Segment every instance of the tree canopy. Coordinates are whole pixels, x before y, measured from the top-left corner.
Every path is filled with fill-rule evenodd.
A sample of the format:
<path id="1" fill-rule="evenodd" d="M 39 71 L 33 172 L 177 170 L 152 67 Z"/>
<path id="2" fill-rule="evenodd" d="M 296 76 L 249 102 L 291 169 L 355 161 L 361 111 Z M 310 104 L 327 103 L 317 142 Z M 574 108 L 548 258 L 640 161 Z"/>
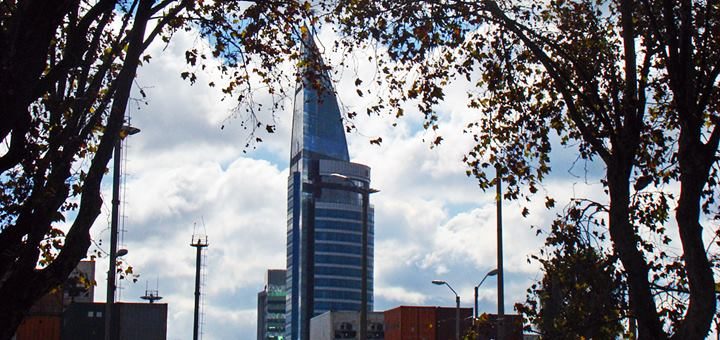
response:
<path id="1" fill-rule="evenodd" d="M 578 201 L 569 204 L 567 209 L 552 222 L 544 247 L 539 254 L 531 257 L 540 262 L 544 275 L 542 279 L 528 289 L 528 300 L 523 304 L 516 304 L 516 308 L 536 327 L 536 331 L 546 338 L 559 339 L 611 339 L 624 335 L 622 320 L 628 316 L 623 291 L 626 287 L 617 268 L 617 257 L 606 253 L 602 235 L 594 231 L 592 219 L 596 218 L 602 211 L 599 206 L 588 206 Z"/>
<path id="2" fill-rule="evenodd" d="M 716 306 L 713 266 L 703 235 L 703 227 L 717 231 L 718 147 L 720 140 L 720 97 L 718 78 L 720 71 L 720 3 L 716 1 L 578 0 L 516 1 L 494 0 L 464 1 L 386 1 L 342 0 L 335 11 L 341 23 L 339 32 L 350 39 L 361 39 L 388 52 L 388 58 L 375 60 L 383 76 L 381 81 L 392 94 L 368 109 L 368 113 L 387 112 L 402 117 L 404 101 L 414 100 L 426 119 L 425 128 L 436 128 L 440 114 L 433 108 L 445 98 L 445 87 L 454 80 L 464 78 L 477 86 L 468 93 L 468 107 L 478 113 L 477 120 L 468 124 L 466 131 L 474 136 L 476 145 L 466 156 L 470 174 L 476 176 L 482 189 L 490 187 L 495 180 L 485 172 L 496 163 L 503 164 L 502 180 L 509 184 L 503 196 L 513 199 L 536 193 L 541 182 L 550 172 L 550 154 L 553 146 L 577 145 L 578 158 L 602 162 L 605 172 L 602 180 L 607 199 L 593 229 L 610 237 L 610 254 L 618 257 L 628 288 L 630 317 L 637 320 L 640 339 L 697 339 L 706 337 Z M 666 249 L 670 243 L 682 250 L 677 255 Z M 547 197 L 546 204 L 552 207 L 554 200 Z"/>
<path id="3" fill-rule="evenodd" d="M 236 98 L 240 107 L 254 113 L 252 94 L 258 84 L 276 95 L 284 95 L 279 64 L 298 60 L 302 23 L 313 21 L 308 3 L 292 1 L 278 2 L 195 1 L 187 0 L 57 0 L 11 0 L 0 3 L 0 138 L 3 142 L 0 155 L 0 339 L 9 339 L 31 305 L 49 290 L 62 283 L 86 254 L 91 243 L 89 230 L 99 213 L 102 202 L 100 186 L 116 142 L 121 137 L 126 110 L 137 69 L 153 58 L 145 52 L 152 43 L 169 43 L 177 30 L 193 31 L 209 41 L 210 50 L 192 49 L 185 54 L 189 70 L 179 75 L 191 82 L 197 79 L 194 73 L 206 69 L 205 60 L 211 57 L 221 58 L 222 64 L 218 67 L 228 83 L 216 85 L 225 93 Z M 252 122 L 250 129 L 262 128 L 262 123 Z"/>
<path id="4" fill-rule="evenodd" d="M 52 287 L 62 283 L 90 247 L 89 229 L 101 209 L 100 183 L 121 130 L 134 76 L 141 64 L 152 60 L 144 52 L 154 40 L 170 41 L 177 30 L 194 30 L 208 39 L 212 50 L 191 49 L 185 55 L 191 68 L 180 76 L 193 83 L 210 55 L 224 60 L 220 68 L 229 81 L 219 87 L 251 112 L 255 79 L 272 94 L 282 95 L 280 63 L 298 60 L 302 24 L 334 23 L 346 40 L 339 47 L 350 53 L 359 40 L 379 45 L 389 57 L 374 60 L 390 93 L 367 111 L 404 115 L 402 104 L 412 99 L 426 118 L 425 128 L 436 129 L 440 117 L 434 106 L 444 99 L 446 85 L 461 77 L 477 85 L 468 95 L 468 108 L 477 112 L 477 119 L 466 127 L 477 143 L 464 160 L 483 189 L 495 184 L 485 170 L 502 163 L 502 180 L 508 184 L 504 197 L 532 199 L 550 170 L 550 155 L 553 145 L 577 145 L 578 158 L 603 162 L 606 202 L 577 201 L 599 209 L 600 217 L 589 222 L 593 232 L 609 237 L 611 247 L 597 258 L 617 257 L 628 293 L 631 318 L 637 319 L 640 338 L 702 339 L 708 332 L 715 309 L 714 261 L 702 236 L 703 227 L 717 229 L 718 144 L 720 140 L 720 49 L 720 3 L 715 0 L 552 0 L 525 2 L 503 0 L 445 1 L 342 0 L 313 2 L 247 2 L 171 0 L 57 0 L 11 0 L 0 3 L 0 108 L 4 122 L 0 127 L 0 182 L 0 338 L 9 338 L 30 305 Z M 665 250 L 667 244 L 679 245 L 679 255 Z M 68 219 L 66 232 L 57 227 Z M 264 127 L 254 120 L 248 128 Z M 554 206 L 554 200 L 547 196 L 546 206 Z"/>

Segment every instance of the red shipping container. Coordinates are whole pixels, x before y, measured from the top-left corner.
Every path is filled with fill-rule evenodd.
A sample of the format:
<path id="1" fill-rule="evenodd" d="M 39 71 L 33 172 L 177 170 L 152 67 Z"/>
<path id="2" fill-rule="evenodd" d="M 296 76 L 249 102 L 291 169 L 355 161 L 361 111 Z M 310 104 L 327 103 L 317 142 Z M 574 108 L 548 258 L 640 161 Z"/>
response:
<path id="1" fill-rule="evenodd" d="M 456 309 L 448 307 L 436 307 L 436 331 L 435 335 L 437 340 L 452 340 L 456 339 Z M 462 338 L 472 327 L 472 308 L 460 308 L 459 312 L 460 320 L 459 324 L 460 326 L 460 337 Z"/>
<path id="2" fill-rule="evenodd" d="M 16 340 L 60 340 L 61 322 L 61 316 L 26 316 L 16 331 Z"/>
<path id="3" fill-rule="evenodd" d="M 446 340 L 455 338 L 455 308 L 448 307 L 404 306 L 385 311 L 384 315 L 385 329 L 385 340 Z M 468 308 L 460 308 L 461 324 L 461 334 L 465 334 L 471 325 L 471 321 L 472 309 Z"/>
<path id="4" fill-rule="evenodd" d="M 388 340 L 436 340 L 435 333 L 435 325 L 436 321 L 435 312 L 435 307 L 400 306 L 394 309 L 389 310 L 384 313 L 385 317 L 385 339 Z"/>

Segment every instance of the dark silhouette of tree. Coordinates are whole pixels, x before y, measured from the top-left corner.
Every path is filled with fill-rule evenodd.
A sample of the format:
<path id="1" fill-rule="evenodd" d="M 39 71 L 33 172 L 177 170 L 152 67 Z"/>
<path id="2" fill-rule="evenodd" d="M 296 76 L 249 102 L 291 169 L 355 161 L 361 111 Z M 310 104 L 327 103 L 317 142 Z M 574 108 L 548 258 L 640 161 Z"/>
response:
<path id="1" fill-rule="evenodd" d="M 597 205 L 585 205 L 581 202 L 573 202 L 566 211 L 553 222 L 541 254 L 531 257 L 540 262 L 544 274 L 543 278 L 528 289 L 528 297 L 526 303 L 516 305 L 516 309 L 522 313 L 532 324 L 537 326 L 537 332 L 546 338 L 557 339 L 612 339 L 623 335 L 623 326 L 621 322 L 627 310 L 623 292 L 624 285 L 621 274 L 616 267 L 617 257 L 604 255 L 602 236 L 595 237 L 587 227 L 592 218 L 587 216 L 597 215 Z"/>
<path id="2" fill-rule="evenodd" d="M 701 339 L 707 335 L 716 305 L 713 271 L 702 236 L 701 220 L 717 219 L 718 145 L 720 141 L 720 96 L 717 76 L 720 72 L 720 4 L 716 1 L 581 0 L 517 1 L 493 0 L 465 1 L 391 1 L 343 0 L 336 10 L 342 24 L 339 31 L 354 41 L 361 38 L 387 52 L 388 58 L 374 58 L 388 92 L 368 113 L 387 112 L 402 117 L 404 101 L 413 100 L 426 118 L 425 128 L 436 129 L 439 115 L 433 107 L 445 98 L 445 85 L 458 78 L 476 83 L 476 90 L 469 93 L 468 105 L 480 113 L 465 131 L 473 135 L 477 146 L 466 155 L 470 174 L 476 176 L 482 189 L 490 187 L 495 181 L 484 172 L 498 162 L 503 165 L 502 178 L 507 185 L 504 197 L 514 199 L 538 192 L 538 185 L 550 171 L 550 153 L 552 145 L 576 146 L 579 159 L 603 162 L 605 173 L 603 180 L 609 204 L 604 214 L 613 255 L 618 256 L 627 282 L 631 315 L 637 322 L 641 339 Z M 672 241 L 666 231 L 672 228 L 677 232 L 679 255 L 662 248 Z M 555 202 L 548 197 L 547 206 Z"/>
<path id="3" fill-rule="evenodd" d="M 237 96 L 239 107 L 255 114 L 256 107 L 252 106 L 253 77 L 275 95 L 284 95 L 280 63 L 297 60 L 301 23 L 316 21 L 310 17 L 310 6 L 301 2 L 254 2 L 170 0 L 52 0 L 7 0 L 0 4 L 0 137 L 3 143 L 0 149 L 0 333 L 0 339 L 9 339 L 32 304 L 51 289 L 61 284 L 86 254 L 91 243 L 89 230 L 101 209 L 100 185 L 117 139 L 121 137 L 124 115 L 138 67 L 152 58 L 144 53 L 153 41 L 169 42 L 177 30 L 196 31 L 210 42 L 208 54 L 196 48 L 185 52 L 189 70 L 180 76 L 195 83 L 194 70 L 203 70 L 210 54 L 224 62 L 218 67 L 228 80 L 221 90 L 230 96 Z M 249 128 L 272 131 L 273 127 L 253 120 Z M 67 220 L 70 229 L 60 230 L 57 225 Z"/>

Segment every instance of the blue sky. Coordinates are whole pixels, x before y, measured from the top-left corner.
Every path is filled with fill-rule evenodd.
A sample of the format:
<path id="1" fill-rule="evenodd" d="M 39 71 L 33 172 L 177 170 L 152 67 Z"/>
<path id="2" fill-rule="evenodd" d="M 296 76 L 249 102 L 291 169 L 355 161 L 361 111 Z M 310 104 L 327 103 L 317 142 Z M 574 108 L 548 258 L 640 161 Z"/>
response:
<path id="1" fill-rule="evenodd" d="M 152 47 L 153 60 L 141 69 L 137 82 L 148 95 L 148 103 L 132 103 L 128 110 L 132 124 L 143 131 L 127 139 L 123 246 L 129 250 L 126 260 L 140 275 L 138 283 L 123 282 L 119 301 L 139 302 L 147 283 L 153 289 L 158 281 L 160 294 L 169 305 L 168 336 L 170 340 L 191 338 L 192 325 L 195 249 L 189 246 L 194 227 L 206 230 L 210 245 L 207 249 L 203 339 L 255 339 L 256 293 L 262 289 L 265 269 L 285 267 L 286 194 L 292 103 L 287 101 L 285 111 L 276 115 L 277 133 L 261 136 L 265 141 L 246 153 L 242 152 L 249 134 L 241 128 L 241 117 L 230 118 L 234 100 L 223 100 L 218 89 L 204 86 L 219 75 L 203 73 L 194 87 L 181 80 L 179 73 L 184 71 L 184 50 L 199 40 L 185 32 L 178 33 L 168 48 Z M 451 85 L 447 100 L 438 107 L 441 117 L 439 134 L 445 139 L 441 147 L 429 148 L 435 134 L 421 129 L 422 117 L 408 104 L 404 118 L 358 116 L 353 122 L 358 129 L 347 135 L 351 160 L 372 167 L 372 186 L 382 191 L 371 198 L 376 210 L 375 279 L 376 311 L 403 305 L 454 305 L 454 298 L 448 289 L 430 284 L 433 279 L 445 279 L 460 293 L 462 306 L 472 307 L 473 288 L 495 264 L 495 215 L 494 192 L 483 193 L 472 178 L 466 178 L 462 155 L 471 147 L 472 138 L 461 131 L 476 113 L 465 107 L 465 83 Z M 529 225 L 547 226 L 555 212 L 546 210 L 541 195 L 529 205 L 531 216 L 522 218 L 518 202 L 504 204 L 506 291 L 505 308 L 509 313 L 514 303 L 525 301 L 525 289 L 541 276 L 536 263 L 528 263 L 527 258 L 543 244 Z M 574 157 L 573 149 L 556 149 L 560 161 L 541 190 L 552 193 L 561 208 L 571 196 L 598 196 L 601 190 L 596 180 L 586 184 L 585 179 L 567 175 Z M 373 73 L 360 54 L 353 69 L 344 70 L 336 77 L 339 99 L 346 109 L 362 112 L 373 98 L 356 96 L 353 84 L 355 77 L 370 77 Z M 104 216 L 99 217 L 94 228 L 94 239 L 107 239 L 109 220 L 110 176 L 106 176 Z M 480 311 L 496 311 L 496 279 L 488 278 L 481 289 Z M 96 300 L 104 301 L 105 275 L 97 274 Z M 331 46 L 332 34 L 323 31 L 319 36 L 325 46 Z M 99 259 L 96 273 L 106 273 L 107 259 Z M 382 136 L 382 146 L 372 145 L 368 141 Z M 326 58 L 331 63 L 338 57 L 327 53 Z M 267 102 L 269 98 L 259 95 L 258 101 Z M 582 168 L 572 171 L 584 176 Z"/>

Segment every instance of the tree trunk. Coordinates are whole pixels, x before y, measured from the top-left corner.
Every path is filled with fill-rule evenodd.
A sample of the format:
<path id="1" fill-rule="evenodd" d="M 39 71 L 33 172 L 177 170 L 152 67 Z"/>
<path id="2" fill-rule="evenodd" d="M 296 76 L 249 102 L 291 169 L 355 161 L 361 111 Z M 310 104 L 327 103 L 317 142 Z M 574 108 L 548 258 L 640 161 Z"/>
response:
<path id="1" fill-rule="evenodd" d="M 28 311 L 36 301 L 63 282 L 86 254 L 90 244 L 89 230 L 99 213 L 102 202 L 100 195 L 100 184 L 106 167 L 112 155 L 112 151 L 124 121 L 125 111 L 132 85 L 144 47 L 145 30 L 151 15 L 152 0 L 141 0 L 136 13 L 132 29 L 129 35 L 129 43 L 123 66 L 116 78 L 115 84 L 117 88 L 109 114 L 105 131 L 91 164 L 82 193 L 80 207 L 74 222 L 65 240 L 65 244 L 58 256 L 48 267 L 39 270 L 34 268 L 37 258 L 33 260 L 31 267 L 15 265 L 10 271 L 5 273 L 0 285 L 0 340 L 7 340 L 11 339 Z M 31 261 L 26 257 L 23 262 Z"/>
<path id="2" fill-rule="evenodd" d="M 630 215 L 629 208 L 630 198 L 629 181 L 632 157 L 622 157 L 623 151 L 616 147 L 616 152 L 613 156 L 612 161 L 607 164 L 608 187 L 610 195 L 609 229 L 611 239 L 627 274 L 630 307 L 633 317 L 637 320 L 639 335 L 638 339 L 663 339 L 667 337 L 660 322 L 654 298 L 651 292 L 648 278 L 649 268 L 643 254 L 638 248 L 638 240 L 633 226 L 630 222 Z"/>
<path id="3" fill-rule="evenodd" d="M 703 64 L 697 65 L 696 60 L 707 52 L 696 49 L 694 33 L 697 29 L 693 18 L 694 2 L 686 1 L 675 3 L 666 0 L 664 5 L 666 25 L 668 29 L 668 53 L 666 63 L 680 130 L 678 142 L 678 160 L 681 190 L 675 215 L 682 246 L 689 291 L 689 303 L 684 319 L 676 325 L 674 339 L 695 339 L 704 338 L 709 331 L 716 306 L 716 300 L 712 265 L 708 260 L 702 236 L 702 227 L 700 223 L 703 189 L 708 182 L 711 166 L 716 160 L 715 156 L 718 148 L 718 131 L 714 131 L 706 144 L 702 143 L 705 138 L 702 132 L 706 123 L 705 114 L 712 114 L 712 109 L 700 100 L 704 83 L 714 84 L 718 75 L 706 74 L 698 70 L 707 66 Z M 717 122 L 711 121 L 712 125 L 717 130 Z"/>
<path id="4" fill-rule="evenodd" d="M 36 286 L 43 282 L 38 282 L 36 273 L 32 272 L 18 273 L 16 272 L 11 281 L 7 282 L 3 285 L 3 294 L 0 294 L 0 298 L 2 302 L 0 310 L 0 339 L 4 340 L 8 340 L 12 338 L 18 326 L 19 326 L 28 310 L 32 307 L 33 303 L 43 296 L 45 292 L 50 290 L 50 287 L 44 289 Z"/>
<path id="5" fill-rule="evenodd" d="M 683 254 L 690 293 L 688 307 L 685 317 L 678 326 L 674 339 L 697 339 L 704 338 L 710 329 L 716 306 L 716 300 L 712 268 L 707 256 L 702 238 L 702 227 L 699 222 L 701 214 L 702 191 L 707 181 L 716 149 L 713 145 L 705 145 L 700 142 L 699 120 L 690 118 L 690 122 L 686 121 L 680 134 L 678 155 L 679 159 L 681 190 L 676 213 L 676 218 L 683 250 Z"/>

